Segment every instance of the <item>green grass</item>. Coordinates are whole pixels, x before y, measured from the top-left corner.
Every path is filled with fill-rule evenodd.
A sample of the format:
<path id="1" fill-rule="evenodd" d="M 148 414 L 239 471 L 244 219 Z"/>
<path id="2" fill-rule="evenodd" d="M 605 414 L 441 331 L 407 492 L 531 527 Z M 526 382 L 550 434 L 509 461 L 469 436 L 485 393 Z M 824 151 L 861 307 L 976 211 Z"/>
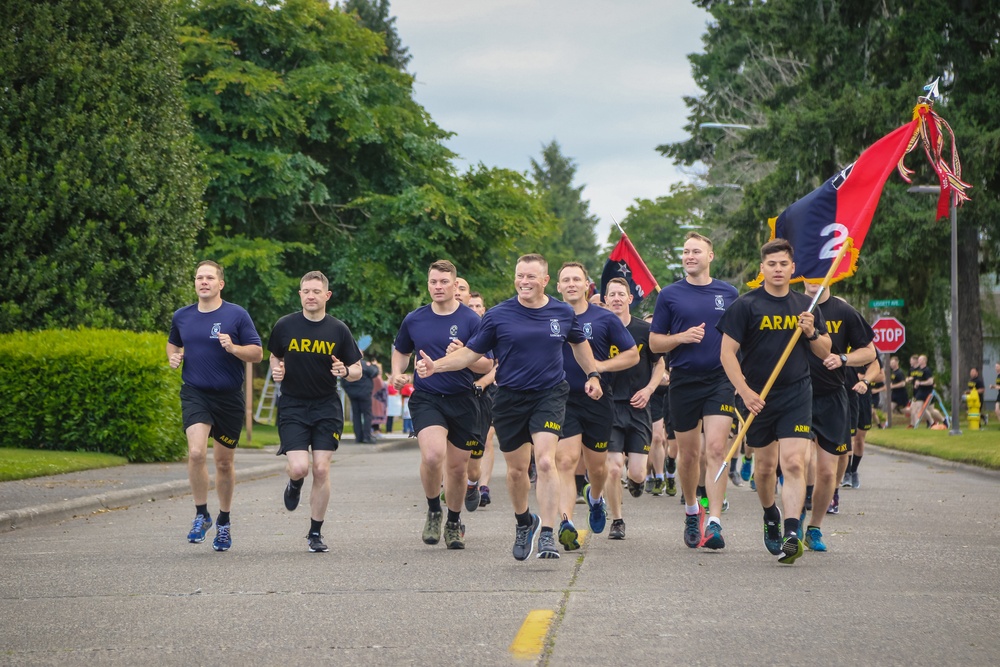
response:
<path id="1" fill-rule="evenodd" d="M 125 465 L 128 461 L 123 457 L 109 454 L 89 452 L 75 452 L 2 448 L 0 452 L 0 481 L 9 481 L 76 471 Z"/>
<path id="2" fill-rule="evenodd" d="M 961 423 L 962 435 L 951 436 L 947 430 L 933 430 L 925 428 L 908 429 L 901 425 L 888 430 L 872 429 L 865 440 L 870 443 L 888 448 L 933 456 L 942 459 L 970 464 L 991 469 L 1000 469 L 1000 427 L 993 423 L 985 430 L 969 430 L 967 422 Z"/>

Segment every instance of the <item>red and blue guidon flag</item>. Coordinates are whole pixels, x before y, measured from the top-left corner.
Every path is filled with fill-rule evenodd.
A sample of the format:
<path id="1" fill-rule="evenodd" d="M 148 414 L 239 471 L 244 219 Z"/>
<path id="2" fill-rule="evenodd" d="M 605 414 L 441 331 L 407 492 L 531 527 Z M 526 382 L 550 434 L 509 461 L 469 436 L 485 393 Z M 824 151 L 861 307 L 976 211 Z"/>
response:
<path id="1" fill-rule="evenodd" d="M 613 249 L 603 269 L 601 279 L 601 290 L 602 300 L 606 294 L 609 281 L 617 277 L 623 278 L 628 282 L 633 297 L 632 308 L 636 307 L 643 298 L 659 287 L 656 281 L 626 234 L 623 232 L 620 239 Z"/>
<path id="2" fill-rule="evenodd" d="M 856 161 L 828 180 L 821 186 L 787 208 L 776 218 L 769 219 L 770 239 L 781 238 L 787 239 L 794 249 L 796 272 L 791 282 L 820 281 L 825 277 L 843 242 L 850 237 L 852 246 L 833 275 L 831 283 L 855 275 L 860 250 L 864 242 L 885 183 L 891 172 L 897 168 L 908 183 L 911 172 L 903 164 L 903 159 L 921 138 L 932 165 L 939 176 L 943 208 L 939 201 L 938 214 L 946 212 L 953 191 L 960 203 L 968 198 L 963 191 L 970 186 L 960 180 L 961 167 L 955 150 L 950 168 L 941 157 L 944 130 L 951 131 L 947 124 L 926 104 L 920 104 L 914 109 L 913 120 L 882 138 L 863 152 Z M 756 287 L 762 284 L 762 275 L 748 285 Z"/>

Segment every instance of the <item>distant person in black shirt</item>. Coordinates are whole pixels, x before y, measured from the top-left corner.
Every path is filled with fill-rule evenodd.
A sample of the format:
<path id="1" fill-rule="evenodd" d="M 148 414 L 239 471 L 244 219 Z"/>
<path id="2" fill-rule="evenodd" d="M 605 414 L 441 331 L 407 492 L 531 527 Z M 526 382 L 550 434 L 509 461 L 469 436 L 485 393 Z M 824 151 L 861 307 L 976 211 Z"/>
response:
<path id="1" fill-rule="evenodd" d="M 307 536 L 309 552 L 326 552 L 329 548 L 323 543 L 321 531 L 330 497 L 329 469 L 333 452 L 338 448 L 344 425 L 343 407 L 337 389 L 338 377 L 348 381 L 361 377 L 361 354 L 350 330 L 343 322 L 326 313 L 326 305 L 332 294 L 329 290 L 327 276 L 314 270 L 304 275 L 300 282 L 301 311 L 282 317 L 273 327 L 268 344 L 272 377 L 282 385 L 278 405 L 279 455 L 286 455 L 289 479 L 284 490 L 284 501 L 287 511 L 294 511 L 299 503 L 302 486 L 310 468 L 309 450 L 312 449 L 313 480 L 310 495 L 311 524 Z"/>

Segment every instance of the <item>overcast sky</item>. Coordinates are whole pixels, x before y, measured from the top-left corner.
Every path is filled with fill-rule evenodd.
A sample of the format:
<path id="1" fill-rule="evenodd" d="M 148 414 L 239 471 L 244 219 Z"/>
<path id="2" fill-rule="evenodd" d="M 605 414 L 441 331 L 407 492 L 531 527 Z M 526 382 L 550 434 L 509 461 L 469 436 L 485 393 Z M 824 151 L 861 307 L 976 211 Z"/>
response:
<path id="1" fill-rule="evenodd" d="M 709 15 L 686 0 L 630 0 L 623 2 L 584 0 L 392 0 L 391 7 L 402 42 L 413 56 L 408 68 L 416 77 L 416 97 L 440 127 L 457 134 L 447 145 L 461 157 L 460 168 L 477 163 L 528 172 L 531 158 L 539 160 L 542 146 L 555 139 L 578 167 L 575 185 L 585 184 L 584 198 L 590 200 L 590 211 L 599 218 L 598 242 L 604 244 L 614 217 L 620 222 L 634 199 L 668 195 L 670 184 L 690 179 L 654 150 L 657 145 L 684 139 L 685 108 L 682 96 L 698 94 L 686 55 L 701 50 L 701 38 Z"/>

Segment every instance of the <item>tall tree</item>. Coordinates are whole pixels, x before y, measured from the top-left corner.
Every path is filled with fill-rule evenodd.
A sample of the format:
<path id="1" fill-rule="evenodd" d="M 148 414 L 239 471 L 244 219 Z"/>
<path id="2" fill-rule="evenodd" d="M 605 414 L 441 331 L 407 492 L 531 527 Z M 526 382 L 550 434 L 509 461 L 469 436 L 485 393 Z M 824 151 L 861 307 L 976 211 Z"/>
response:
<path id="1" fill-rule="evenodd" d="M 48 2 L 7 3 L 0 15 L 0 232 L 0 292 L 0 331 L 79 325 L 140 330 L 163 330 L 168 326 L 172 310 L 189 298 L 194 239 L 203 222 L 200 201 L 203 185 L 180 84 L 174 14 L 165 0 L 52 0 Z"/>
<path id="2" fill-rule="evenodd" d="M 403 45 L 395 25 L 397 19 L 390 14 L 390 0 L 345 0 L 344 9 L 349 13 L 356 14 L 364 27 L 375 33 L 383 35 L 385 45 L 385 54 L 379 59 L 384 63 L 398 70 L 405 70 L 412 57 L 409 53 L 409 49 Z"/>
<path id="3" fill-rule="evenodd" d="M 548 260 L 552 274 L 566 261 L 576 261 L 585 265 L 594 278 L 595 271 L 599 277 L 600 269 L 595 231 L 598 218 L 589 213 L 589 202 L 582 198 L 583 185 L 574 187 L 573 183 L 577 168 L 573 160 L 563 155 L 557 141 L 553 140 L 542 148 L 541 162 L 531 159 L 532 177 L 548 211 L 555 217 L 559 225 L 558 233 L 539 250 Z"/>
<path id="4" fill-rule="evenodd" d="M 743 258 L 748 276 L 754 271 L 753 255 L 766 234 L 764 222 L 855 159 L 863 149 L 907 120 L 924 83 L 941 74 L 943 96 L 936 108 L 953 125 L 967 176 L 974 185 L 973 200 L 959 213 L 960 235 L 984 241 L 963 246 L 959 264 L 997 272 L 1000 231 L 1000 124 L 991 110 L 1000 94 L 996 35 L 1000 27 L 1000 14 L 989 0 L 926 0 L 916 3 L 893 0 L 876 4 L 853 0 L 779 0 L 772 2 L 699 0 L 714 18 L 705 37 L 705 52 L 691 57 L 695 77 L 705 94 L 688 100 L 691 140 L 659 147 L 663 153 L 687 165 L 702 160 L 710 173 L 739 165 L 727 158 L 735 151 L 747 152 L 763 168 L 744 184 L 741 205 L 720 218 L 735 232 L 725 253 Z M 888 183 L 863 251 L 859 274 L 837 288 L 856 297 L 906 295 L 908 332 L 907 351 L 939 351 L 939 357 L 947 357 L 948 263 L 948 224 L 933 221 L 933 200 L 908 194 L 898 177 Z M 981 322 L 978 297 L 960 303 L 962 368 L 981 364 Z M 750 125 L 748 131 L 734 131 L 721 143 L 718 128 L 705 128 L 705 121 Z M 920 182 L 933 182 L 934 177 L 919 154 L 908 159 Z M 978 295 L 979 280 L 969 271 L 961 277 L 960 293 Z"/>

